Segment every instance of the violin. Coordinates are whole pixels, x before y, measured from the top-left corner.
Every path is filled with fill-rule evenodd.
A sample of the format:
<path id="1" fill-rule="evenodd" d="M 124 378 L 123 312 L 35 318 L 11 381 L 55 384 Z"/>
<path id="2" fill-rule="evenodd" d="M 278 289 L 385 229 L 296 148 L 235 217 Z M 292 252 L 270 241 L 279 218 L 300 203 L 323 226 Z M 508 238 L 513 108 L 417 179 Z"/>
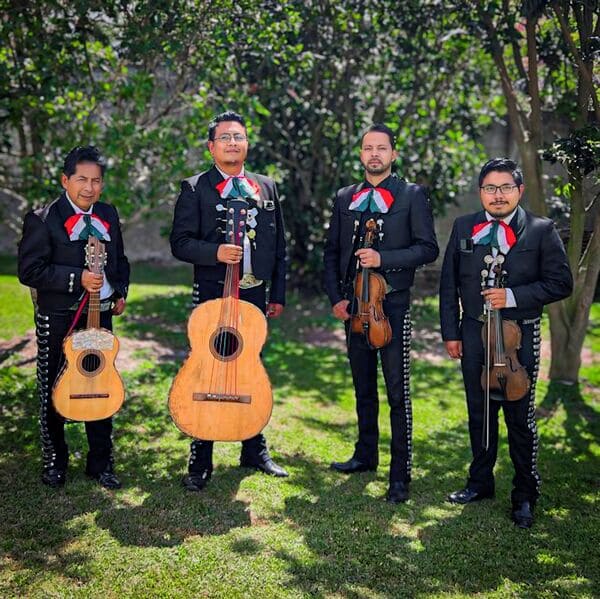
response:
<path id="1" fill-rule="evenodd" d="M 368 344 L 373 349 L 382 348 L 392 340 L 392 330 L 388 319 L 383 310 L 383 303 L 388 285 L 382 275 L 374 272 L 369 267 L 362 267 L 361 271 L 357 273 L 354 286 L 354 292 L 357 309 L 351 319 L 351 329 L 352 333 L 364 334 Z M 378 228 L 374 219 L 369 219 L 365 225 L 366 230 L 362 248 L 368 248 L 372 246 L 378 232 Z"/>
<path id="2" fill-rule="evenodd" d="M 507 401 L 517 401 L 523 398 L 530 389 L 530 379 L 525 369 L 518 360 L 517 350 L 521 348 L 522 332 L 516 321 L 503 319 L 500 310 L 486 306 L 489 327 L 482 327 L 482 338 L 484 345 L 490 353 L 487 371 L 485 366 L 482 373 L 482 385 L 485 390 L 489 372 L 489 389 L 500 392 Z M 494 287 L 504 287 L 507 272 L 500 269 L 505 257 L 499 254 L 495 259 L 488 255 L 484 260 L 489 264 L 493 264 L 492 270 L 495 272 Z M 487 284 L 489 273 L 486 269 L 482 273 L 482 287 Z"/>

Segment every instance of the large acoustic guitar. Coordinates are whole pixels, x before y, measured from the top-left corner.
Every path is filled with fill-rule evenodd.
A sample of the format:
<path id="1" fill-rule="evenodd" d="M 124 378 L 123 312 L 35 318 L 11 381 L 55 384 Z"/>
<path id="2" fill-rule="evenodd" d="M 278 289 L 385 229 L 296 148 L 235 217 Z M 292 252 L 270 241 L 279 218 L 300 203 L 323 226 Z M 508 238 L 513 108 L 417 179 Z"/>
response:
<path id="1" fill-rule="evenodd" d="M 267 337 L 267 321 L 261 310 L 252 304 L 239 299 L 240 264 L 227 265 L 222 298 L 204 302 L 194 309 L 188 321 L 188 332 L 191 352 L 173 381 L 169 396 L 169 410 L 176 425 L 184 433 L 197 439 L 221 441 L 236 441 L 251 438 L 260 432 L 269 421 L 273 403 L 270 381 L 259 356 Z M 232 199 L 227 203 L 226 220 L 226 238 L 228 243 L 243 245 L 248 205 L 244 199 Z"/>
<path id="2" fill-rule="evenodd" d="M 109 417 L 119 410 L 123 403 L 125 394 L 123 382 L 115 366 L 115 361 L 119 347 L 118 339 L 109 331 L 100 327 L 100 293 L 89 294 L 87 328 L 73 332 L 63 342 L 65 364 L 55 383 L 52 394 L 52 398 L 56 411 L 67 419 L 81 421 L 93 421 Z M 102 274 L 106 260 L 105 245 L 94 236 L 89 236 L 86 248 L 86 264 L 91 272 Z"/>

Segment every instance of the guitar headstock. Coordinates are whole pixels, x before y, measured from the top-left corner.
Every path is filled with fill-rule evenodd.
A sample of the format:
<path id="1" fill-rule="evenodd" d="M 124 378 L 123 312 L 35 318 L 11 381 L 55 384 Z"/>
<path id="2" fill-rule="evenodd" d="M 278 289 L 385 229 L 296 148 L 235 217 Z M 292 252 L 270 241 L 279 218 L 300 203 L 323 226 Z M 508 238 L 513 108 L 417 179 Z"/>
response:
<path id="1" fill-rule="evenodd" d="M 241 198 L 236 198 L 228 201 L 226 211 L 226 228 L 225 232 L 226 238 L 226 242 L 232 244 L 242 246 L 245 233 L 246 220 L 248 215 L 248 202 Z"/>
<path id="2" fill-rule="evenodd" d="M 85 261 L 86 265 L 90 271 L 96 274 L 102 274 L 104 271 L 104 267 L 106 264 L 107 258 L 105 244 L 94 236 L 90 234 L 85 250 Z"/>

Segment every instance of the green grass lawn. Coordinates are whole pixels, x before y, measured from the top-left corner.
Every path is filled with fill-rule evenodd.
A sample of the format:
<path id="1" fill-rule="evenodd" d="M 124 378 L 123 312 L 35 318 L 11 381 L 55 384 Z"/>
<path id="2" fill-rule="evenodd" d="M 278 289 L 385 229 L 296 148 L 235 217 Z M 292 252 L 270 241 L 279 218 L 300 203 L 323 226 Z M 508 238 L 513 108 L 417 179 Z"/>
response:
<path id="1" fill-rule="evenodd" d="M 0 367 L 0 597 L 282 597 L 388 598 L 407 597 L 595 597 L 600 587 L 600 517 L 598 505 L 600 483 L 599 390 L 589 385 L 582 397 L 577 391 L 538 384 L 538 401 L 551 416 L 538 420 L 541 439 L 540 468 L 544 482 L 535 525 L 531 532 L 515 528 L 508 519 L 512 470 L 503 428 L 497 468 L 497 499 L 461 508 L 444 502 L 447 493 L 463 485 L 469 456 L 465 407 L 459 370 L 454 362 L 413 361 L 414 467 L 410 502 L 396 507 L 384 503 L 389 462 L 389 411 L 382 401 L 379 472 L 345 477 L 328 470 L 330 461 L 350 457 L 356 436 L 352 387 L 345 356 L 338 350 L 307 345 L 306 333 L 316 325 L 332 331 L 335 327 L 322 300 L 293 298 L 282 319 L 274 321 L 264 357 L 275 391 L 275 409 L 266 434 L 275 457 L 292 475 L 287 479 L 275 479 L 237 467 L 240 444 L 216 444 L 214 477 L 203 494 L 188 494 L 179 485 L 186 468 L 189 441 L 171 422 L 165 400 L 179 363 L 149 360 L 124 373 L 128 397 L 115 419 L 115 455 L 124 488 L 114 493 L 101 489 L 84 477 L 86 439 L 80 423 L 66 426 L 72 455 L 66 488 L 54 492 L 39 483 L 40 455 L 33 367 Z M 119 335 L 157 341 L 180 351 L 186 347 L 185 322 L 189 308 L 191 275 L 188 269 L 165 269 L 134 265 L 128 311 L 115 327 Z M 17 302 L 9 315 L 3 297 L 21 292 L 14 276 L 5 270 L 6 287 L 0 287 L 2 318 L 10 323 L 31 317 L 26 301 Z M 420 330 L 436 328 L 435 301 L 420 302 L 412 312 Z M 597 349 L 600 314 L 595 306 L 588 343 Z M 587 366 L 587 381 L 597 380 L 597 366 Z M 14 334 L 21 334 L 32 326 L 15 324 Z M 426 341 L 416 338 L 414 345 L 421 348 Z"/>

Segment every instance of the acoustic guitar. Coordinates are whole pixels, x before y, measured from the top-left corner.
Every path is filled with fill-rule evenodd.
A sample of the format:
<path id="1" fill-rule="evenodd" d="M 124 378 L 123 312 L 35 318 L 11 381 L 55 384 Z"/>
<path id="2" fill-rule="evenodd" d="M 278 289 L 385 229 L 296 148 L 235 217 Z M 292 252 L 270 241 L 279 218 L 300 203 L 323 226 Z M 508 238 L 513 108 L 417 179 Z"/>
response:
<path id="1" fill-rule="evenodd" d="M 64 340 L 63 345 L 65 364 L 55 383 L 52 393 L 53 404 L 57 412 L 67 419 L 81 421 L 92 421 L 108 418 L 118 411 L 123 404 L 125 393 L 123 382 L 115 366 L 115 362 L 119 347 L 118 339 L 109 331 L 100 327 L 100 292 L 89 294 L 87 325 L 85 329 L 75 331 Z M 105 245 L 94 236 L 89 236 L 86 248 L 86 264 L 91 272 L 102 274 L 106 260 Z"/>
<path id="2" fill-rule="evenodd" d="M 168 402 L 173 421 L 182 432 L 197 439 L 220 441 L 238 441 L 253 437 L 265 427 L 271 416 L 273 402 L 271 384 L 259 355 L 268 335 L 266 318 L 262 311 L 253 304 L 239 299 L 240 264 L 227 264 L 222 298 L 206 301 L 193 309 L 188 322 L 188 334 L 191 351 L 173 381 Z M 228 201 L 226 212 L 226 242 L 242 246 L 245 233 L 248 204 L 245 200 L 237 198 Z"/>

